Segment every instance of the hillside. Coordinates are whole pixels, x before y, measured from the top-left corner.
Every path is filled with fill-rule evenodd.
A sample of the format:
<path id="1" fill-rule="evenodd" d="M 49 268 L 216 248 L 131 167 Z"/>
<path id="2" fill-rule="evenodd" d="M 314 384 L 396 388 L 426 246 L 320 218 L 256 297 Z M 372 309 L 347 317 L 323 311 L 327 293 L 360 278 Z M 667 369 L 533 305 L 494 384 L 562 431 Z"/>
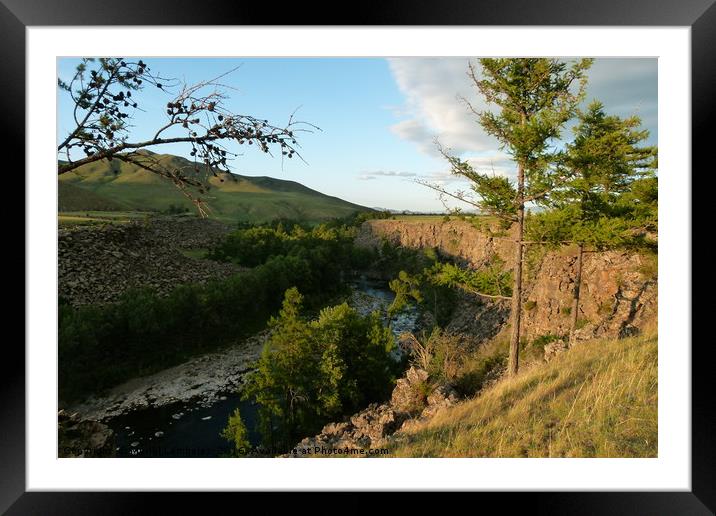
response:
<path id="1" fill-rule="evenodd" d="M 208 193 L 199 196 L 207 202 L 213 216 L 219 220 L 261 222 L 279 218 L 290 218 L 314 222 L 348 215 L 367 208 L 313 190 L 297 182 L 262 176 L 254 177 L 223 173 L 214 176 L 205 172 L 201 167 L 197 172 L 192 161 L 176 156 L 142 151 L 158 160 L 164 165 L 183 171 L 188 177 L 198 178 L 209 185 Z M 117 161 L 103 160 L 80 167 L 59 177 L 59 201 L 60 211 L 104 210 L 108 211 L 129 210 L 162 212 L 178 207 L 193 210 L 193 205 L 173 184 L 135 165 Z"/>
<path id="2" fill-rule="evenodd" d="M 128 207 L 121 203 L 87 189 L 77 186 L 70 181 L 58 181 L 58 212 L 64 212 L 87 211 L 118 211 L 126 209 Z"/>
<path id="3" fill-rule="evenodd" d="M 391 456 L 410 457 L 657 457 L 657 337 L 638 337 L 621 340 L 585 342 L 545 363 L 538 363 L 527 369 L 514 380 L 505 379 L 487 388 L 472 399 L 444 409 L 428 420 L 411 425 L 394 436 L 391 446 Z"/>

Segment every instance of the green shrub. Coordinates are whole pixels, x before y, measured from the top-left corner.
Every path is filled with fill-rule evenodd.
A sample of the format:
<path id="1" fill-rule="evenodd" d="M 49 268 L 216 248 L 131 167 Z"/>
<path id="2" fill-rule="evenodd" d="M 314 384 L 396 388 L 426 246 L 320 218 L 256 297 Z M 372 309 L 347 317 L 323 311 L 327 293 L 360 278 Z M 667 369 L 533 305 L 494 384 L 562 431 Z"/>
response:
<path id="1" fill-rule="evenodd" d="M 308 307 L 315 310 L 342 290 L 339 268 L 332 266 L 330 253 L 317 249 L 305 252 L 303 256 L 275 256 L 261 265 L 223 280 L 200 285 L 185 285 L 177 287 L 167 297 L 160 297 L 150 289 L 128 291 L 118 302 L 110 305 L 73 307 L 63 304 L 59 306 L 59 389 L 61 400 L 69 401 L 109 388 L 130 378 L 150 373 L 182 361 L 193 355 L 209 351 L 247 336 L 263 327 L 269 316 L 279 308 L 284 291 L 296 285 L 305 293 Z"/>
<path id="2" fill-rule="evenodd" d="M 251 447 L 248 437 L 248 432 L 240 414 L 238 407 L 229 417 L 227 425 L 222 431 L 220 435 L 232 445 L 231 457 L 242 457 L 247 455 Z"/>
<path id="3" fill-rule="evenodd" d="M 637 270 L 643 279 L 650 280 L 656 279 L 658 276 L 658 254 L 655 252 L 645 252 L 641 254 L 642 261 L 640 265 Z"/>
<path id="4" fill-rule="evenodd" d="M 352 413 L 371 402 L 385 399 L 389 395 L 398 366 L 389 356 L 395 345 L 392 333 L 381 324 L 378 312 L 364 318 L 346 304 L 323 309 L 316 320 L 308 321 L 301 317 L 303 297 L 295 287 L 286 291 L 281 314 L 270 322 L 271 336 L 264 349 L 256 371 L 250 378 L 243 391 L 244 399 L 254 399 L 259 405 L 259 429 L 265 444 L 271 448 L 287 449 L 304 436 L 318 433 L 323 425 L 344 415 Z"/>
<path id="5" fill-rule="evenodd" d="M 613 309 L 613 302 L 608 300 L 605 300 L 599 304 L 597 311 L 599 315 L 605 317 L 611 313 Z"/>
<path id="6" fill-rule="evenodd" d="M 459 336 L 446 333 L 437 327 L 428 335 L 423 335 L 415 344 L 412 353 L 412 365 L 427 370 L 432 383 L 439 383 L 445 382 L 455 387 L 459 394 L 466 396 L 472 395 L 479 391 L 487 380 L 498 376 L 506 363 L 507 355 L 507 346 L 502 343 L 494 343 L 481 347 L 476 350 L 466 345 Z"/>

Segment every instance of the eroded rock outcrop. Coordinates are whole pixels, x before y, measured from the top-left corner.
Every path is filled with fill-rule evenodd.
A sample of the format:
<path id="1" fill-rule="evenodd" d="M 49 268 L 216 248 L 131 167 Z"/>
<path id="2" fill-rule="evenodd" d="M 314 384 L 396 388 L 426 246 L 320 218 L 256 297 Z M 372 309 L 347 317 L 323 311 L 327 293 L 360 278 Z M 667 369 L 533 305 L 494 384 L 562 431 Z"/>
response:
<path id="1" fill-rule="evenodd" d="M 598 337 L 615 338 L 637 334 L 656 325 L 657 307 L 657 281 L 654 263 L 644 255 L 623 251 L 588 252 L 584 256 L 577 339 L 586 339 Z M 514 241 L 510 231 L 500 233 L 496 228 L 477 228 L 467 221 L 434 222 L 421 221 L 373 220 L 363 224 L 356 241 L 361 246 L 376 247 L 386 240 L 398 245 L 415 248 L 434 248 L 441 254 L 469 266 L 479 268 L 489 263 L 496 257 L 503 261 L 505 268 L 512 268 L 514 261 Z M 576 266 L 576 256 L 572 249 L 566 247 L 556 251 L 543 253 L 535 252 L 526 253 L 525 273 L 526 279 L 522 319 L 524 337 L 529 339 L 548 334 L 563 334 L 568 332 Z M 464 294 L 448 331 L 479 336 L 479 340 L 487 340 L 505 332 L 510 313 L 509 301 L 490 301 Z"/>

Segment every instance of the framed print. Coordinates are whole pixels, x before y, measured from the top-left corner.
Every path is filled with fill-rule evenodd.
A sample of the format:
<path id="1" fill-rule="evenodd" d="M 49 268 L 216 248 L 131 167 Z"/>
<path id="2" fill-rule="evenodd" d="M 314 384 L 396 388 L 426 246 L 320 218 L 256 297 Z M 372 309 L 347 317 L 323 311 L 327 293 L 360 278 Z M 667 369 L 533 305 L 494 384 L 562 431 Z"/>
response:
<path id="1" fill-rule="evenodd" d="M 704 346 L 692 341 L 691 170 L 704 157 L 712 104 L 715 9 L 709 0 L 678 4 L 559 2 L 538 4 L 449 2 L 439 8 L 390 1 L 362 11 L 354 21 L 260 4 L 198 7 L 187 2 L 107 4 L 2 1 L 3 90 L 6 142 L 25 174 L 26 350 L 3 364 L 2 508 L 10 514 L 141 510 L 147 491 L 474 491 L 494 497 L 519 495 L 557 513 L 710 513 L 714 510 L 712 417 Z"/>

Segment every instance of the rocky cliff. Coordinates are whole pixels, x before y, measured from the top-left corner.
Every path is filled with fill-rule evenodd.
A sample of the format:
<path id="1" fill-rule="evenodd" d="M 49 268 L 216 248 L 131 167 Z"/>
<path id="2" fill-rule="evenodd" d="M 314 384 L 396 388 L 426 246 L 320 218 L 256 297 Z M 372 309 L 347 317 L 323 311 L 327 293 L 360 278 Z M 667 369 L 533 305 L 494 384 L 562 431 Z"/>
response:
<path id="1" fill-rule="evenodd" d="M 656 265 L 654 257 L 623 251 L 585 253 L 583 267 L 577 338 L 620 337 L 637 334 L 646 329 L 656 327 L 657 305 L 657 288 Z M 514 265 L 514 237 L 511 231 L 500 233 L 491 228 L 478 228 L 466 221 L 419 221 L 373 220 L 364 223 L 356 240 L 359 245 L 371 247 L 379 246 L 385 240 L 397 245 L 414 248 L 434 248 L 442 255 L 456 260 L 467 266 L 478 268 L 498 257 L 504 261 L 506 269 Z M 568 247 L 549 252 L 532 246 L 525 254 L 526 287 L 524 294 L 523 328 L 526 339 L 548 334 L 563 334 L 568 331 L 576 265 L 575 249 Z M 476 332 L 491 337 L 505 331 L 509 315 L 509 302 L 487 302 L 465 296 L 451 325 L 451 329 L 465 333 Z"/>

